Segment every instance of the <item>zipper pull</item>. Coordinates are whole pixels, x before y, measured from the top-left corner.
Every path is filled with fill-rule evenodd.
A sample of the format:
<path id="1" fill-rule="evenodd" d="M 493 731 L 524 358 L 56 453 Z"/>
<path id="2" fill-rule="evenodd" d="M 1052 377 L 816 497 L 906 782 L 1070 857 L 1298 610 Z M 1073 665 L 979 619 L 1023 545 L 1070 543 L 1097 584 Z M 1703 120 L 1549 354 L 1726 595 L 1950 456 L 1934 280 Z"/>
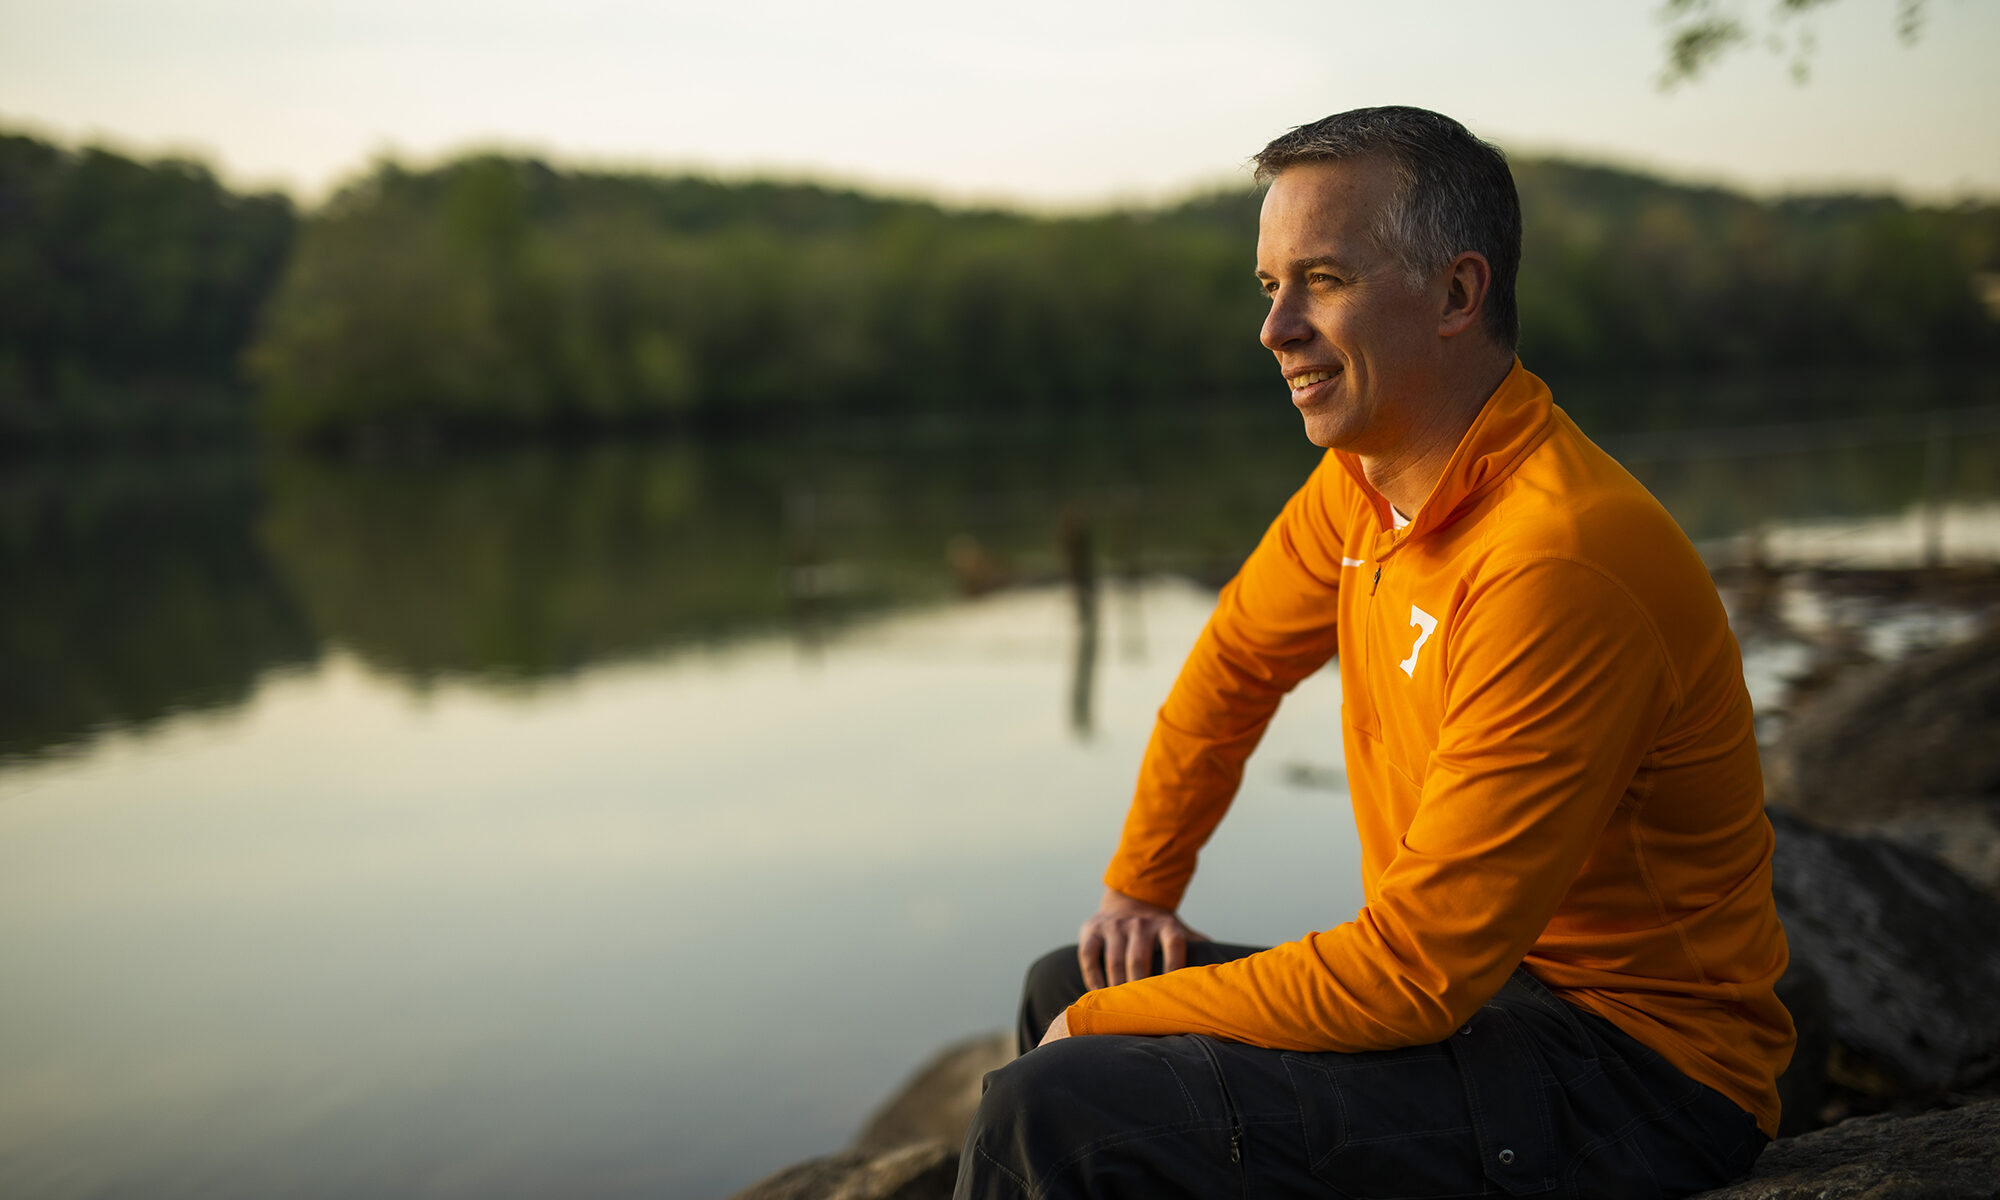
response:
<path id="1" fill-rule="evenodd" d="M 1241 1149 L 1240 1145 L 1241 1135 L 1241 1129 L 1239 1125 L 1232 1128 L 1230 1140 L 1230 1155 L 1232 1163 L 1241 1164 Z"/>
<path id="2" fill-rule="evenodd" d="M 1382 571 L 1382 567 L 1378 564 L 1374 571 L 1371 583 L 1370 597 L 1374 596 L 1380 580 Z"/>

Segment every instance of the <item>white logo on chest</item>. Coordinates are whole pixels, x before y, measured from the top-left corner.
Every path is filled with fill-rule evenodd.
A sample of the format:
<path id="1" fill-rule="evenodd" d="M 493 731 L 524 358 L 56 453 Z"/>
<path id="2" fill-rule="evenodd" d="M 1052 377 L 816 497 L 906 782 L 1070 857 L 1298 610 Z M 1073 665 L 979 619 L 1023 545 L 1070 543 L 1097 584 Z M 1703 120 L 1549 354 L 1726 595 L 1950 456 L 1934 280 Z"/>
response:
<path id="1" fill-rule="evenodd" d="M 1397 665 L 1408 675 L 1414 678 L 1414 670 L 1421 650 L 1437 626 L 1437 619 L 1412 604 L 1409 623 L 1421 630 L 1410 652 L 1409 657 Z"/>

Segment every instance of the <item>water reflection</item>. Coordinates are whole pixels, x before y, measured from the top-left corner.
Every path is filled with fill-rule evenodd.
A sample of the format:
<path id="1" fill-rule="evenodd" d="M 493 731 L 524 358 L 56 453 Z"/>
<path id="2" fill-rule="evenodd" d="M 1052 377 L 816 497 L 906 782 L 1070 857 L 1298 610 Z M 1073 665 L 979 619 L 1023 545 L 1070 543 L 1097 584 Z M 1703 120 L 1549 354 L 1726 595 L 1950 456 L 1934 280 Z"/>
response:
<path id="1" fill-rule="evenodd" d="M 1882 516 L 1916 510 L 1934 514 L 1953 504 L 2000 497 L 2000 407 L 1980 407 L 1896 416 L 1642 434 L 1609 434 L 1599 440 L 1661 500 L 1697 543 L 1773 526 L 1808 521 Z"/>
<path id="2" fill-rule="evenodd" d="M 1197 426 L 1119 430 L 1116 436 L 825 444 L 647 444 L 375 462 L 217 456 L 14 465 L 0 476 L 0 662 L 0 759 L 73 745 L 108 728 L 141 727 L 179 709 L 237 705 L 263 673 L 310 662 L 334 647 L 420 689 L 453 678 L 517 688 L 679 645 L 707 645 L 780 629 L 807 653 L 867 614 L 1025 583 L 1064 581 L 1075 596 L 1074 664 L 1064 704 L 1077 735 L 1089 736 L 1104 584 L 1168 572 L 1216 583 L 1229 573 L 1315 458 L 1287 423 L 1215 422 Z M 1605 438 L 1696 539 L 1747 557 L 1780 552 L 1803 518 L 1915 518 L 1919 561 L 1944 562 L 1957 552 L 1946 508 L 2000 495 L 2000 415 L 1966 409 L 1947 416 Z"/>
<path id="3" fill-rule="evenodd" d="M 146 725 L 178 709 L 239 704 L 266 671 L 312 660 L 320 640 L 254 532 L 262 500 L 251 463 L 238 456 L 143 460 L 122 459 L 12 463 L 0 470 L 0 759 L 66 744 L 106 729 Z"/>
<path id="4" fill-rule="evenodd" d="M 440 462 L 349 463 L 287 458 L 268 467 L 269 504 L 257 533 L 273 564 L 292 585 L 320 638 L 419 685 L 448 676 L 514 682 L 565 674 L 592 662 L 616 660 L 666 644 L 705 641 L 784 624 L 789 616 L 787 578 L 803 570 L 768 483 L 740 464 L 682 446 L 603 447 L 579 453 L 511 453 Z"/>
<path id="5" fill-rule="evenodd" d="M 1112 529 L 1123 577 L 1161 570 L 1213 581 L 1231 571 L 1314 456 L 1287 428 L 1223 423 L 1119 440 L 849 444 L 655 444 L 528 450 L 402 461 L 359 462 L 313 459 L 116 460 L 76 472 L 64 464 L 8 472 L 0 489 L 0 577 L 8 581 L 0 633 L 0 757 L 70 745 L 107 728 L 142 726 L 178 709 L 237 704 L 260 674 L 339 649 L 418 689 L 451 678 L 517 688 L 679 645 L 709 645 L 780 629 L 808 651 L 865 614 L 1018 583 L 1079 578 L 1066 521 Z M 1088 671 L 1073 691 L 1087 726 Z"/>
<path id="6" fill-rule="evenodd" d="M 262 670 L 309 661 L 331 645 L 419 686 L 446 676 L 521 684 L 676 644 L 707 643 L 780 627 L 812 646 L 859 614 L 1042 578 L 1070 580 L 1078 599 L 1078 664 L 1068 703 L 1079 731 L 1087 729 L 1100 559 L 1116 579 L 1167 570 L 1213 581 L 1227 574 L 1313 459 L 1288 426 L 1237 423 L 1197 429 L 1135 430 L 1123 439 L 872 445 L 646 445 L 373 463 L 219 457 L 16 465 L 0 476 L 0 577 L 8 581 L 0 633 L 0 755 L 63 745 L 105 727 L 146 723 L 178 707 L 236 703 Z M 1951 417 L 1782 429 L 1606 439 L 1700 541 L 1797 518 L 1901 513 L 1927 503 L 1923 545 L 1932 560 L 1950 555 L 1939 514 L 1945 502 L 2000 495 L 2000 459 L 1990 411 Z"/>

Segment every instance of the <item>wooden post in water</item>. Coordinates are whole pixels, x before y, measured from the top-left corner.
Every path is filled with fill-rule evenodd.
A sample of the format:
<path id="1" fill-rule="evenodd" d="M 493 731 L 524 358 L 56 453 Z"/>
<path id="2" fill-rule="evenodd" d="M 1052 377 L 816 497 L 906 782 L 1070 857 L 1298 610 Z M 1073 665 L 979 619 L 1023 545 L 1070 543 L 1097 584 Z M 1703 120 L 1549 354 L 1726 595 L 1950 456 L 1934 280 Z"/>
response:
<path id="1" fill-rule="evenodd" d="M 1092 698 L 1099 631 L 1099 614 L 1097 574 L 1090 520 L 1082 511 L 1073 508 L 1065 513 L 1059 527 L 1060 551 L 1066 575 L 1074 591 L 1078 631 L 1070 697 L 1070 722 L 1073 732 L 1086 739 L 1093 733 Z"/>
<path id="2" fill-rule="evenodd" d="M 1952 465 L 1951 421 L 1946 413 L 1933 413 L 1930 419 L 1925 458 L 1923 508 L 1923 567 L 1932 572 L 1944 566 L 1944 531 L 1945 507 Z"/>
<path id="3" fill-rule="evenodd" d="M 783 585 L 793 633 L 801 650 L 808 656 L 815 656 L 821 648 L 824 630 L 820 588 L 823 554 L 819 532 L 819 499 L 810 482 L 792 485 L 784 494 L 783 505 L 785 552 Z"/>
<path id="4" fill-rule="evenodd" d="M 1133 663 L 1143 662 L 1147 656 L 1141 599 L 1144 577 L 1142 524 L 1146 495 L 1141 487 L 1134 485 L 1114 493 L 1108 518 L 1107 559 L 1116 563 L 1121 603 L 1119 618 L 1120 627 L 1119 648 L 1122 661 Z"/>

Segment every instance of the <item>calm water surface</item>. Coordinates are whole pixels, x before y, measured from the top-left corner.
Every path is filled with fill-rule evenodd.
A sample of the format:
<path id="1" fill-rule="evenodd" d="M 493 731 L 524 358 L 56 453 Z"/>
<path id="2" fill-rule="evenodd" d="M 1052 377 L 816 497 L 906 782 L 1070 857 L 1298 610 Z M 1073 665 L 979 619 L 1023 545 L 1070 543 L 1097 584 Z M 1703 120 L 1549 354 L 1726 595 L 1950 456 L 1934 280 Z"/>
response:
<path id="1" fill-rule="evenodd" d="M 944 1041 L 1007 1023 L 1020 969 L 1089 910 L 1157 707 L 1226 575 L 1313 460 L 1286 428 L 1251 434 L 1231 426 L 1095 449 L 1046 443 L 792 448 L 645 447 L 366 465 L 214 459 L 24 466 L 0 479 L 0 1119 L 0 1195 L 37 1197 L 712 1196 L 842 1142 L 907 1070 Z M 1756 529 L 1767 555 L 1918 554 L 1937 535 L 1946 557 L 1994 557 L 2000 441 L 1980 416 L 1922 439 L 1866 430 L 1766 447 L 1628 440 L 1622 453 L 1698 539 L 1715 549 Z M 1192 922 L 1215 936 L 1275 942 L 1348 919 L 1361 901 L 1339 751 L 1337 678 L 1325 671 L 1304 684 L 1272 728 L 1186 904 Z M 1782 680 L 1781 647 L 1752 666 L 1760 697 Z"/>
<path id="2" fill-rule="evenodd" d="M 342 653 L 268 678 L 227 715 L 185 715 L 99 741 L 88 754 L 14 767 L 0 809 L 0 1095 L 0 1163 L 8 1195 L 81 1194 L 342 1195 L 712 1194 L 799 1156 L 835 1148 L 905 1070 L 944 1040 L 1007 1023 L 1009 995 L 1027 958 L 1063 936 L 1092 902 L 1152 715 L 1213 597 L 1189 583 L 1155 582 L 1110 598 L 1090 736 L 1068 727 L 1074 600 L 1061 588 L 1034 588 L 869 623 L 811 652 L 775 637 L 608 666 L 526 692 L 442 683 L 419 693 Z M 1351 917 L 1360 900 L 1338 770 L 1338 682 L 1329 672 L 1302 690 L 1271 737 L 1190 901 L 1191 917 L 1231 936 L 1274 940 Z"/>

